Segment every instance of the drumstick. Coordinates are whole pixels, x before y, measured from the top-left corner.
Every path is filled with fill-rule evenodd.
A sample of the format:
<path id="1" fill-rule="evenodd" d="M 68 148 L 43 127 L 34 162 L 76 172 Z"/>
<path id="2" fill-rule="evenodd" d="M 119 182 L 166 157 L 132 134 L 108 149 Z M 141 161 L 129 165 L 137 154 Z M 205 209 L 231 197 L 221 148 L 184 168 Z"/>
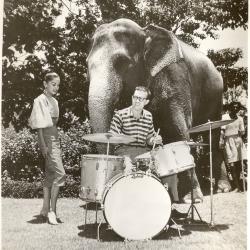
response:
<path id="1" fill-rule="evenodd" d="M 155 138 L 159 135 L 160 129 L 160 127 L 157 131 Z M 152 150 L 154 150 L 156 142 L 154 140 L 154 142 Z"/>

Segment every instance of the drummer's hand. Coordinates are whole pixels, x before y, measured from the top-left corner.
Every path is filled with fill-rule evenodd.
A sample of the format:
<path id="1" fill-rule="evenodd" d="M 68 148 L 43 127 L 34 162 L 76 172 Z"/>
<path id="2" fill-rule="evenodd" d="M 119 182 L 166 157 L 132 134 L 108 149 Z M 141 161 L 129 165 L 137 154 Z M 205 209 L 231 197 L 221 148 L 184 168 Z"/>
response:
<path id="1" fill-rule="evenodd" d="M 219 149 L 224 149 L 225 147 L 224 143 L 221 143 L 220 141 L 219 145 Z"/>
<path id="2" fill-rule="evenodd" d="M 153 137 L 151 141 L 152 141 L 152 146 L 155 142 L 155 144 L 162 144 L 162 137 L 159 135 L 155 136 L 157 137 Z"/>

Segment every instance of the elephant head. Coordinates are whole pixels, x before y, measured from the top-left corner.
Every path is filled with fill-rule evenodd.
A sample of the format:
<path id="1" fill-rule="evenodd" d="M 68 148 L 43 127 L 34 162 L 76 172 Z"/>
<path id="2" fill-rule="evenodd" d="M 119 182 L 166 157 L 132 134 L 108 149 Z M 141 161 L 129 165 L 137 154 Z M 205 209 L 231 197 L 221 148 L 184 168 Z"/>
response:
<path id="1" fill-rule="evenodd" d="M 175 88 L 166 86 L 158 81 L 157 87 L 152 85 L 153 78 L 167 66 L 179 61 L 183 56 L 179 43 L 172 33 L 162 28 L 151 25 L 143 29 L 133 21 L 126 19 L 120 19 L 111 23 L 102 25 L 98 27 L 93 37 L 92 47 L 87 59 L 90 80 L 89 95 L 89 110 L 91 126 L 95 132 L 104 132 L 108 131 L 114 109 L 130 105 L 132 93 L 136 85 L 148 85 L 157 96 L 152 103 L 156 105 L 164 94 L 166 99 L 171 97 Z"/>

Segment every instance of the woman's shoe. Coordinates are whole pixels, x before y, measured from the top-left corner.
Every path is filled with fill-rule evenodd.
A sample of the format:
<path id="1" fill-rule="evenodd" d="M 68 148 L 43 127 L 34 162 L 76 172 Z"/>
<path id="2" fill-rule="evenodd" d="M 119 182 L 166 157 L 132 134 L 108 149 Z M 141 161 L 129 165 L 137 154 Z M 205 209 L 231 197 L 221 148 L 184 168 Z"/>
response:
<path id="1" fill-rule="evenodd" d="M 58 223 L 64 223 L 58 216 L 56 219 Z"/>
<path id="2" fill-rule="evenodd" d="M 49 224 L 56 225 L 58 225 L 57 219 L 55 213 L 52 211 L 48 213 L 48 220 Z"/>
<path id="3" fill-rule="evenodd" d="M 224 191 L 220 188 L 219 187 L 216 191 L 217 195 L 219 193 L 222 193 Z"/>
<path id="4" fill-rule="evenodd" d="M 239 189 L 238 188 L 234 188 L 236 189 L 232 190 L 233 193 L 239 192 Z"/>

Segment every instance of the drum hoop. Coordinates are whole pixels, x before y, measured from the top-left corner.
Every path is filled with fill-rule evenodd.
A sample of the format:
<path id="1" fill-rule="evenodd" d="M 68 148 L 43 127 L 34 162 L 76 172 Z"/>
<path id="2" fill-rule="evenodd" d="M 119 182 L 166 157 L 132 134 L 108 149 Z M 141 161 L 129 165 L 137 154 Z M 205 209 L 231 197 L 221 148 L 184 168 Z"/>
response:
<path id="1" fill-rule="evenodd" d="M 139 158 L 139 157 L 135 159 L 136 162 L 139 161 L 145 160 L 150 161 L 151 157 L 143 157 Z"/>
<path id="2" fill-rule="evenodd" d="M 166 174 L 159 176 L 162 177 L 166 177 L 181 173 L 182 172 L 189 170 L 193 168 L 195 168 L 195 164 L 190 164 L 192 165 L 188 165 L 179 169 L 183 170 L 181 172 L 179 171 L 170 171 Z"/>
<path id="3" fill-rule="evenodd" d="M 129 173 L 127 174 L 121 173 L 116 175 L 108 181 L 105 185 L 102 197 L 102 202 L 101 202 L 104 206 L 105 199 L 108 192 L 115 183 L 122 178 L 126 177 L 130 175 L 142 174 L 143 175 L 152 177 L 157 180 L 157 181 L 161 183 L 161 180 L 155 175 L 151 173 L 145 173 L 144 171 L 140 171 L 140 170 L 133 173 Z"/>
<path id="4" fill-rule="evenodd" d="M 82 155 L 81 158 L 81 160 L 87 159 L 86 160 L 90 159 L 94 159 L 105 160 L 106 162 L 107 158 L 107 155 L 103 154 L 85 154 L 87 155 Z M 124 158 L 120 156 L 109 155 L 108 157 L 108 161 L 115 160 L 124 161 Z"/>
<path id="5" fill-rule="evenodd" d="M 126 176 L 128 175 L 126 175 L 121 173 L 119 174 L 118 174 L 112 178 L 105 184 L 102 197 L 101 204 L 104 205 L 104 202 L 107 194 L 111 187 L 120 179 Z M 104 213 L 104 210 L 103 211 Z"/>

